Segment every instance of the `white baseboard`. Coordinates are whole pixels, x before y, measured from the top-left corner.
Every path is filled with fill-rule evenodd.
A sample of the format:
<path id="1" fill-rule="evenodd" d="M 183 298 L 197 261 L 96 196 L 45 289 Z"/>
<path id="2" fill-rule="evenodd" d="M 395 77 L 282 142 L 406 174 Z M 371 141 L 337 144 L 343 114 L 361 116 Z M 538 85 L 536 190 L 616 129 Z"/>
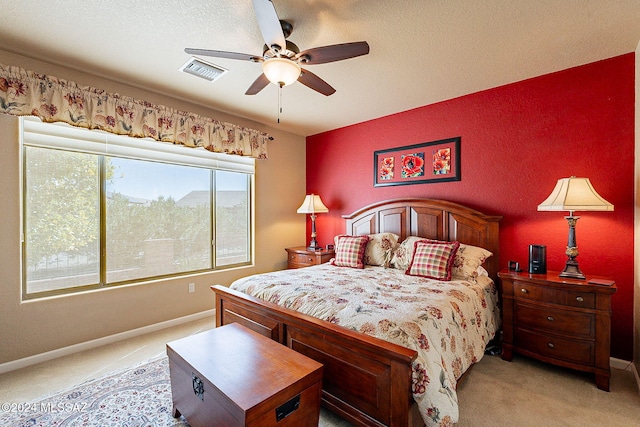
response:
<path id="1" fill-rule="evenodd" d="M 50 360 L 60 357 L 87 350 L 137 336 L 171 327 L 209 317 L 215 316 L 215 309 L 209 310 L 178 318 L 139 328 L 69 346 L 12 361 L 0 364 L 0 374 Z"/>
<path id="2" fill-rule="evenodd" d="M 611 368 L 619 369 L 621 370 L 625 370 L 629 369 L 630 366 L 633 366 L 633 363 L 630 361 L 620 359 L 611 357 L 610 360 L 610 364 Z"/>
<path id="3" fill-rule="evenodd" d="M 640 392 L 640 376 L 637 369 L 636 368 L 635 364 L 632 363 L 631 368 L 634 374 L 634 375 L 639 392 Z"/>
<path id="4" fill-rule="evenodd" d="M 636 368 L 636 366 L 632 361 L 628 361 L 614 358 L 610 358 L 610 364 L 611 368 L 623 370 L 627 370 L 631 371 L 634 375 L 636 383 L 637 389 L 640 393 L 640 376 Z"/>

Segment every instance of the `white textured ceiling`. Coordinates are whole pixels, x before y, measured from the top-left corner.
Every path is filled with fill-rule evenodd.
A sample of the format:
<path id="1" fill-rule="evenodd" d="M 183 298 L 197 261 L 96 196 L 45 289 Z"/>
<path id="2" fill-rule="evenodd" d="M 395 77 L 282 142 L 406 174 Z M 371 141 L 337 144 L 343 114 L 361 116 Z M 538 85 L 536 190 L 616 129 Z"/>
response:
<path id="1" fill-rule="evenodd" d="M 108 0 L 0 0 L 0 49 L 85 71 L 139 87 L 185 99 L 302 135 L 310 135 L 544 74 L 634 51 L 640 39 L 640 0 L 273 0 L 278 15 L 295 25 L 290 39 L 302 50 L 325 45 L 365 40 L 371 45 L 369 55 L 338 62 L 307 67 L 338 90 L 327 98 L 299 83 L 283 88 L 281 122 L 277 125 L 278 88 L 271 84 L 255 97 L 243 94 L 261 72 L 260 64 L 227 59 L 203 58 L 230 71 L 214 83 L 177 71 L 191 57 L 182 50 L 187 47 L 261 54 L 263 42 L 250 0 Z"/>

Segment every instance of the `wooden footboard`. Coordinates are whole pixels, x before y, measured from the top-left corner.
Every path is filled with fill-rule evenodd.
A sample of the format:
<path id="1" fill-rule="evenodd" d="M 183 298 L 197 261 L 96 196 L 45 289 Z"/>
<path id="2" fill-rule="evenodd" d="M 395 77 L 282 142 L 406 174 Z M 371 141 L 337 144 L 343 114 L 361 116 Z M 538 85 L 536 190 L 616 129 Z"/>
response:
<path id="1" fill-rule="evenodd" d="M 418 427 L 424 425 L 411 395 L 411 382 L 412 362 L 417 355 L 416 351 L 356 332 L 250 296 L 218 285 L 211 287 L 216 296 L 216 325 L 220 326 L 236 322 L 279 342 L 323 364 L 324 368 L 322 400 L 326 407 L 358 426 Z"/>

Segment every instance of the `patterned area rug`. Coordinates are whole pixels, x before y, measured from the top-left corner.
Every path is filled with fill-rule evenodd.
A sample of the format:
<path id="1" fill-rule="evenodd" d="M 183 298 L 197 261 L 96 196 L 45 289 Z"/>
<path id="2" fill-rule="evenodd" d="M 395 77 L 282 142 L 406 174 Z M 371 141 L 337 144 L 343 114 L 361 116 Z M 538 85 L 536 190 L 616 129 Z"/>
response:
<path id="1" fill-rule="evenodd" d="M 43 399 L 23 404 L 3 404 L 0 413 L 0 426 L 25 427 L 77 427 L 189 427 L 188 423 L 183 417 L 176 419 L 172 417 L 172 402 L 168 358 L 164 357 L 140 365 L 133 368 L 108 375 L 99 379 L 88 381 L 75 388 L 54 394 Z M 350 424 L 323 409 L 319 426 L 324 427 L 346 427 Z"/>

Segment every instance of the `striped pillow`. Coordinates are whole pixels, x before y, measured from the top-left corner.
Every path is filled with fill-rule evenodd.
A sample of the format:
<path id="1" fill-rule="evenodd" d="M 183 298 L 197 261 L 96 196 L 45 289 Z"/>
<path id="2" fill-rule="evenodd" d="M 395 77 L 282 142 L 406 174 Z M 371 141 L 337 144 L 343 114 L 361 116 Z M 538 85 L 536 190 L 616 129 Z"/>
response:
<path id="1" fill-rule="evenodd" d="M 451 280 L 453 266 L 456 253 L 459 247 L 459 242 L 444 242 L 428 240 L 415 241 L 413 257 L 410 265 L 405 273 L 408 275 L 418 276 L 447 281 Z"/>
<path id="2" fill-rule="evenodd" d="M 364 268 L 364 264 L 363 260 L 369 237 L 367 236 L 354 236 L 340 235 L 335 237 L 335 257 L 332 261 L 333 265 L 341 267 Z"/>

